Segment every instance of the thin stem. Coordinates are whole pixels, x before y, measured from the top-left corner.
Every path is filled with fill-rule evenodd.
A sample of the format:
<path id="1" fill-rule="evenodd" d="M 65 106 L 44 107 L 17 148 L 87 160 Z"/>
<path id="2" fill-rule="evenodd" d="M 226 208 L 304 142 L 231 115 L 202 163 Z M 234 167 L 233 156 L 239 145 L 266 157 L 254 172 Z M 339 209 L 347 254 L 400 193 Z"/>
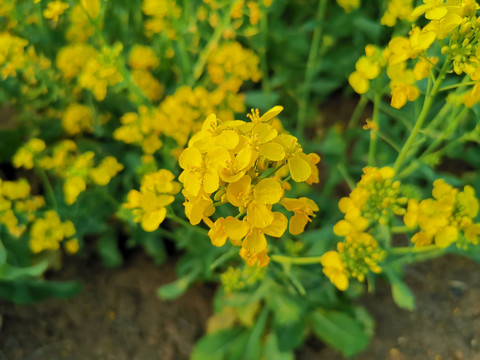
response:
<path id="1" fill-rule="evenodd" d="M 260 25 L 262 37 L 263 46 L 259 49 L 259 53 L 261 58 L 262 80 L 262 90 L 266 96 L 267 102 L 270 102 L 271 91 L 271 87 L 270 82 L 268 71 L 267 53 L 268 41 L 268 9 L 265 7 L 263 7 L 263 14 L 260 20 Z"/>
<path id="2" fill-rule="evenodd" d="M 351 177 L 346 169 L 345 165 L 342 163 L 338 163 L 337 165 L 337 169 L 351 190 L 353 190 L 355 187 L 355 183 L 352 177 Z"/>
<path id="3" fill-rule="evenodd" d="M 368 98 L 364 95 L 362 95 L 359 100 L 352 114 L 348 124 L 348 129 L 350 129 L 354 127 L 358 124 L 358 121 L 363 113 L 367 104 L 368 104 Z"/>
<path id="4" fill-rule="evenodd" d="M 372 125 L 373 129 L 378 129 L 379 127 L 378 123 L 379 109 L 379 104 L 381 100 L 381 93 L 379 89 L 381 88 L 380 79 L 377 79 L 376 93 L 374 99 L 374 107 L 372 117 Z M 370 139 L 368 158 L 368 162 L 369 166 L 375 166 L 375 156 L 377 145 L 377 136 L 372 136 Z M 372 132 L 376 131 L 376 130 L 372 130 Z"/>
<path id="5" fill-rule="evenodd" d="M 479 82 L 475 81 L 471 81 L 469 82 L 463 82 L 456 84 L 448 86 L 443 87 L 438 90 L 438 92 L 446 91 L 449 90 L 465 86 L 475 85 Z"/>
<path id="6" fill-rule="evenodd" d="M 396 255 L 415 254 L 429 252 L 433 250 L 439 249 L 439 247 L 435 245 L 427 245 L 429 246 L 417 247 L 397 247 L 389 249 L 388 252 L 391 255 Z"/>
<path id="7" fill-rule="evenodd" d="M 394 165 L 394 169 L 395 173 L 397 173 L 405 160 L 408 153 L 411 149 L 411 147 L 425 120 L 433 103 L 433 102 L 450 64 L 450 57 L 447 56 L 442 68 L 434 84 L 432 90 L 427 92 L 422 110 L 410 134 L 400 152 L 398 156 Z"/>
<path id="8" fill-rule="evenodd" d="M 44 169 L 40 167 L 36 167 L 36 170 L 42 181 L 45 190 L 53 205 L 54 209 L 58 209 L 58 205 L 55 196 L 51 183 Z"/>
<path id="9" fill-rule="evenodd" d="M 383 140 L 395 150 L 395 151 L 400 152 L 400 148 L 387 136 L 381 132 L 377 130 L 376 133 L 379 137 Z"/>
<path id="10" fill-rule="evenodd" d="M 202 50 L 199 56 L 197 61 L 194 66 L 192 75 L 194 76 L 190 79 L 189 83 L 192 87 L 194 84 L 201 76 L 209 56 L 211 52 L 215 47 L 218 43 L 221 37 L 224 30 L 228 25 L 230 21 L 231 15 L 231 11 L 233 7 L 237 1 L 231 1 L 230 7 L 227 9 L 219 26 L 216 27 L 214 32 L 210 38 L 206 45 Z"/>
<path id="11" fill-rule="evenodd" d="M 321 256 L 313 257 L 292 257 L 281 255 L 271 255 L 271 260 L 279 263 L 286 264 L 306 265 L 313 264 L 317 264 L 321 262 Z"/>
<path id="12" fill-rule="evenodd" d="M 412 230 L 405 226 L 392 226 L 391 228 L 391 232 L 394 234 L 400 234 L 405 233 L 410 231 Z"/>
<path id="13" fill-rule="evenodd" d="M 302 94 L 300 101 L 298 115 L 298 125 L 296 131 L 297 138 L 302 138 L 304 133 L 307 111 L 307 107 L 310 95 L 310 90 L 316 68 L 317 56 L 319 52 L 319 48 L 322 35 L 323 25 L 323 21 L 325 14 L 327 2 L 326 0 L 319 0 L 318 9 L 316 19 L 321 24 L 316 27 L 314 32 L 307 62 L 305 74 L 305 79 Z"/>
<path id="14" fill-rule="evenodd" d="M 166 217 L 168 218 L 175 221 L 180 224 L 186 227 L 191 229 L 196 232 L 205 236 L 208 236 L 208 232 L 207 230 L 197 226 L 193 225 L 190 223 L 174 214 L 173 211 L 168 211 Z"/>

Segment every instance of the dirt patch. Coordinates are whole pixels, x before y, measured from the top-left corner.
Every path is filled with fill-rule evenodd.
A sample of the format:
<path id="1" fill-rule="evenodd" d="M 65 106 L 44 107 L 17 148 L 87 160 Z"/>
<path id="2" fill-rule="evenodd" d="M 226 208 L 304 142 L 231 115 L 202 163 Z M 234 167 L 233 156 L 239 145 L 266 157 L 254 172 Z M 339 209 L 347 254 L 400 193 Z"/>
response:
<path id="1" fill-rule="evenodd" d="M 173 281 L 175 277 L 174 263 L 170 262 L 160 267 L 154 266 L 149 258 L 141 254 L 137 254 L 121 268 L 112 270 L 104 269 L 98 261 L 73 260 L 64 266 L 61 277 L 78 279 L 84 283 L 84 288 L 81 294 L 69 300 L 58 300 L 52 299 L 40 304 L 24 306 L 13 305 L 0 300 L 0 313 L 3 318 L 3 325 L 0 331 L 0 360 L 46 360 L 69 359 L 73 360 L 100 359 L 111 360 L 187 359 L 195 340 L 202 335 L 206 321 L 211 313 L 211 299 L 213 290 L 205 286 L 195 286 L 177 301 L 167 302 L 159 300 L 155 293 L 158 286 Z"/>
<path id="2" fill-rule="evenodd" d="M 369 347 L 365 352 L 353 359 L 358 360 L 480 360 L 480 268 L 479 264 L 461 257 L 449 256 L 407 268 L 405 280 L 415 295 L 417 307 L 413 312 L 400 309 L 393 303 L 389 285 L 383 282 L 378 284 L 375 294 L 366 297 L 361 301 L 376 321 L 376 334 Z M 318 359 L 339 360 L 344 358 L 337 352 L 329 348 L 319 349 L 319 345 L 310 339 L 310 345 L 299 353 L 298 359 Z"/>
<path id="3" fill-rule="evenodd" d="M 61 275 L 67 278 L 76 278 L 84 282 L 84 292 L 70 300 L 50 300 L 37 305 L 19 306 L 0 301 L 0 312 L 3 316 L 3 326 L 0 332 L 0 360 L 45 360 L 70 359 L 74 360 L 97 359 L 113 360 L 188 359 L 194 343 L 204 332 L 206 322 L 211 313 L 213 289 L 205 285 L 196 285 L 177 301 L 167 302 L 159 300 L 155 294 L 157 287 L 175 279 L 174 263 L 170 262 L 158 268 L 143 254 L 137 253 L 121 268 L 113 270 L 104 269 L 97 261 L 76 259 L 65 265 Z M 413 313 L 399 309 L 393 302 L 388 284 L 379 282 L 376 293 L 367 296 L 361 301 L 377 322 L 376 334 L 369 348 L 354 360 L 480 360 L 480 278 L 479 265 L 467 259 L 450 256 L 410 267 L 406 272 L 406 281 L 416 296 L 417 308 Z M 337 360 L 344 359 L 338 352 L 325 346 L 312 337 L 296 355 L 299 360 L 318 359 Z"/>

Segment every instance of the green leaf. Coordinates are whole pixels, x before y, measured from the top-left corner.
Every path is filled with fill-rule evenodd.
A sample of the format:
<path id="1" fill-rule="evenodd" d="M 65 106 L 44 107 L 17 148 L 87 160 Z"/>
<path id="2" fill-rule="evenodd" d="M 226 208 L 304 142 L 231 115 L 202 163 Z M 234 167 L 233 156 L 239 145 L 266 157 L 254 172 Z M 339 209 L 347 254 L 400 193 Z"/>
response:
<path id="1" fill-rule="evenodd" d="M 358 321 L 345 313 L 333 310 L 325 310 L 319 309 L 311 314 L 311 319 L 314 333 L 325 342 L 338 350 L 345 356 L 353 356 L 366 348 L 369 343 L 369 338 Z"/>
<path id="2" fill-rule="evenodd" d="M 167 300 L 171 300 L 179 297 L 184 294 L 189 287 L 191 283 L 195 280 L 199 273 L 198 269 L 194 269 L 193 271 L 171 283 L 160 287 L 157 290 L 157 295 L 162 299 Z"/>
<path id="3" fill-rule="evenodd" d="M 395 302 L 399 307 L 408 310 L 413 311 L 415 308 L 415 298 L 413 294 L 406 284 L 402 281 L 399 281 L 392 284 L 392 295 Z"/>
<path id="4" fill-rule="evenodd" d="M 259 109 L 265 111 L 276 105 L 277 102 L 280 96 L 277 92 L 271 91 L 269 95 L 264 92 L 265 91 L 259 90 L 254 90 L 246 92 L 245 97 L 245 102 L 246 106 Z"/>
<path id="5" fill-rule="evenodd" d="M 7 258 L 7 254 L 6 249 L 1 240 L 0 238 L 0 266 L 4 265 L 6 262 Z"/>
<path id="6" fill-rule="evenodd" d="M 0 281 L 0 296 L 12 302 L 19 304 L 27 304 L 42 301 L 47 298 L 53 297 L 61 299 L 69 298 L 80 292 L 82 287 L 80 283 L 71 281 L 67 282 L 46 281 L 34 279 L 18 279 L 14 281 Z"/>
<path id="7" fill-rule="evenodd" d="M 415 298 L 412 292 L 399 276 L 394 270 L 384 265 L 383 270 L 390 282 L 392 287 L 392 293 L 393 299 L 397 305 L 401 308 L 411 311 L 415 309 Z"/>
<path id="8" fill-rule="evenodd" d="M 306 318 L 302 317 L 296 321 L 285 325 L 281 325 L 275 324 L 274 329 L 279 342 L 279 350 L 284 352 L 289 351 L 297 347 L 302 343 L 304 339 L 306 334 L 307 324 Z"/>
<path id="9" fill-rule="evenodd" d="M 196 344 L 191 355 L 191 360 L 219 360 L 226 359 L 226 355 L 229 348 L 232 344 L 232 342 L 236 341 L 243 332 L 242 328 L 233 328 L 225 330 L 221 330 L 205 336 L 200 339 Z"/>
<path id="10" fill-rule="evenodd" d="M 35 277 L 39 276 L 44 273 L 48 266 L 48 261 L 43 261 L 35 265 L 28 267 L 19 267 L 13 266 L 9 264 L 5 264 L 2 266 L 0 266 L 0 279 L 5 280 L 14 280 L 21 277 L 28 276 Z"/>
<path id="11" fill-rule="evenodd" d="M 97 245 L 98 252 L 101 258 L 104 265 L 111 268 L 120 266 L 123 262 L 123 258 L 121 253 L 118 247 L 117 238 L 114 234 L 110 233 L 99 238 Z"/>
<path id="12" fill-rule="evenodd" d="M 267 359 L 284 360 L 294 360 L 294 354 L 290 351 L 282 351 L 279 345 L 279 341 L 275 333 L 271 332 L 267 337 L 263 351 L 263 358 Z"/>

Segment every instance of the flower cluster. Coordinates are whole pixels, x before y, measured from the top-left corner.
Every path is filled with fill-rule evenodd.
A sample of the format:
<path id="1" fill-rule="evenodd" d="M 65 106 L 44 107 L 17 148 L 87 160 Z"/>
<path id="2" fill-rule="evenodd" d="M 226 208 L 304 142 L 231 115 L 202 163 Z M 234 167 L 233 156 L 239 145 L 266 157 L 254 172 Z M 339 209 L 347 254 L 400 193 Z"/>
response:
<path id="1" fill-rule="evenodd" d="M 107 185 L 116 174 L 123 169 L 123 165 L 119 163 L 113 156 L 108 156 L 103 159 L 98 166 L 94 167 L 94 161 L 95 153 L 91 151 L 84 152 L 79 154 L 76 144 L 71 140 L 63 140 L 54 147 L 51 155 L 41 155 L 46 146 L 42 139 L 33 138 L 18 150 L 13 159 L 13 162 L 16 167 L 22 167 L 30 169 L 35 165 L 46 170 L 51 170 L 59 177 L 65 179 L 63 187 L 65 198 L 65 202 L 69 205 L 73 204 L 76 200 L 79 194 L 85 190 L 88 183 L 93 183 L 102 186 Z"/>
<path id="2" fill-rule="evenodd" d="M 412 237 L 411 241 L 418 247 L 429 245 L 433 243 L 439 247 L 447 247 L 453 243 L 460 247 L 465 247 L 468 243 L 477 245 L 480 232 L 480 223 L 475 223 L 475 217 L 477 216 L 479 208 L 479 203 L 475 195 L 474 189 L 470 186 L 465 186 L 462 192 L 446 183 L 442 178 L 434 182 L 432 194 L 433 198 L 418 201 L 414 199 L 409 200 L 407 211 L 404 217 L 404 221 L 406 226 L 412 229 L 419 228 L 419 231 Z"/>
<path id="3" fill-rule="evenodd" d="M 239 95 L 228 94 L 220 90 L 210 92 L 204 87 L 192 88 L 185 86 L 177 89 L 175 93 L 164 98 L 158 107 L 150 108 L 144 106 L 138 107 L 138 113 L 131 112 L 125 114 L 120 120 L 122 125 L 114 131 L 113 137 L 126 143 L 140 145 L 148 160 L 162 146 L 161 135 L 165 135 L 174 139 L 181 148 L 186 144 L 192 131 L 196 131 L 199 126 L 200 119 L 209 113 L 216 112 L 228 117 L 233 117 L 232 109 L 236 112 L 243 111 L 243 97 Z"/>
<path id="4" fill-rule="evenodd" d="M 337 251 L 328 252 L 322 256 L 323 271 L 339 289 L 344 290 L 348 287 L 348 278 L 353 277 L 362 282 L 369 271 L 376 273 L 382 272 L 379 263 L 385 258 L 386 253 L 376 240 L 369 232 L 372 226 L 378 223 L 384 225 L 388 224 L 393 215 L 404 215 L 405 209 L 401 206 L 408 202 L 406 198 L 400 196 L 400 181 L 393 181 L 394 171 L 389 167 L 378 168 L 366 167 L 363 175 L 356 187 L 352 191 L 349 196 L 341 199 L 339 203 L 339 208 L 346 215 L 334 227 L 334 233 L 338 236 L 345 237 L 344 241 L 337 244 Z"/>
<path id="5" fill-rule="evenodd" d="M 71 221 L 61 221 L 57 213 L 53 210 L 49 210 L 45 212 L 44 217 L 37 218 L 32 225 L 30 232 L 30 247 L 33 253 L 38 253 L 45 250 L 58 250 L 60 247 L 60 243 L 63 243 L 67 252 L 72 253 L 76 253 L 79 247 L 77 239 L 73 237 L 76 231 L 74 225 Z"/>
<path id="6" fill-rule="evenodd" d="M 7 32 L 2 32 L 4 33 L 0 33 L 0 72 L 3 80 L 10 76 L 16 76 L 16 71 L 24 67 L 27 60 L 25 52 L 25 48 L 28 44 L 28 41 L 19 37 L 11 35 Z"/>
<path id="7" fill-rule="evenodd" d="M 250 80 L 257 83 L 261 78 L 261 72 L 259 68 L 260 61 L 257 55 L 251 50 L 243 48 L 239 42 L 226 42 L 220 46 L 217 50 L 211 53 L 208 60 L 208 73 L 213 83 L 218 85 L 222 90 L 237 93 L 244 82 Z"/>
<path id="8" fill-rule="evenodd" d="M 212 114 L 204 121 L 202 129 L 191 138 L 187 147 L 179 156 L 179 163 L 183 171 L 178 179 L 184 184 L 185 212 L 191 223 L 195 225 L 203 221 L 210 227 L 209 236 L 214 246 L 223 246 L 228 238 L 233 245 L 241 247 L 240 254 L 251 265 L 266 266 L 269 262 L 266 235 L 280 238 L 287 229 L 288 219 L 281 211 L 271 211 L 274 204 L 282 204 L 284 208 L 295 213 L 290 220 L 290 233 L 297 234 L 303 232 L 304 228 L 319 207 L 309 198 L 291 199 L 284 197 L 284 191 L 290 178 L 297 182 L 318 182 L 318 173 L 314 168 L 319 159 L 315 156 L 306 156 L 296 138 L 286 133 L 280 134 L 272 125 L 274 118 L 284 109 L 280 106 L 276 106 L 260 117 L 258 110 L 249 114 L 250 122 L 236 120 L 222 121 Z M 215 212 L 216 207 L 228 203 L 238 210 L 238 216 L 221 217 L 212 222 L 210 218 Z"/>
<path id="9" fill-rule="evenodd" d="M 170 205 L 175 200 L 174 195 L 180 192 L 180 183 L 173 181 L 174 175 L 169 171 L 163 169 L 153 173 L 146 174 L 141 181 L 140 191 L 132 190 L 128 193 L 127 201 L 122 207 L 133 210 L 134 217 L 134 221 L 140 223 L 144 230 L 149 232 L 157 230 L 159 226 L 165 218 L 167 213 L 166 206 Z"/>
<path id="10" fill-rule="evenodd" d="M 448 55 L 445 61 L 453 61 L 453 71 L 458 75 L 465 74 L 475 81 L 480 80 L 478 40 L 477 32 L 480 28 L 476 14 L 478 6 L 473 0 L 436 1 L 424 0 L 424 4 L 412 9 L 412 1 L 402 0 L 391 0 L 382 21 L 385 25 L 392 26 L 396 23 L 397 18 L 407 20 L 413 24 L 408 36 L 394 36 L 385 49 L 373 51 L 374 47 L 370 45 L 366 47 L 366 56 L 361 57 L 356 65 L 356 71 L 350 75 L 349 82 L 357 93 L 362 94 L 369 90 L 368 81 L 380 76 L 381 70 L 386 69 L 387 76 L 390 80 L 391 102 L 392 107 L 399 108 L 403 107 L 407 102 L 416 100 L 420 93 L 417 85 L 418 81 L 428 77 L 438 60 L 428 56 L 427 52 L 437 39 L 442 45 L 442 54 Z M 468 108 L 480 101 L 480 84 L 476 83 L 470 91 L 466 91 L 463 97 L 463 101 Z M 423 14 L 429 23 L 422 27 L 413 25 L 417 18 Z M 445 45 L 444 39 L 450 37 L 449 45 Z M 409 63 L 413 60 L 413 68 Z"/>
<path id="11" fill-rule="evenodd" d="M 0 224 L 3 224 L 8 230 L 11 235 L 18 237 L 22 235 L 25 231 L 28 223 L 34 220 L 35 216 L 35 211 L 44 206 L 45 202 L 42 196 L 32 196 L 30 193 L 31 189 L 29 183 L 24 179 L 13 181 L 5 181 L 0 178 Z"/>

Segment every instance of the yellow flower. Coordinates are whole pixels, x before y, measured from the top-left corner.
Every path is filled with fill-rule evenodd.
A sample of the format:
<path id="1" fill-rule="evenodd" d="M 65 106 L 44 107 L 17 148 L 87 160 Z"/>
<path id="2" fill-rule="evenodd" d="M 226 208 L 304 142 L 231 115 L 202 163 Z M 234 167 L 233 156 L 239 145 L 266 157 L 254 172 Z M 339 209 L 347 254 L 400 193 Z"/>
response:
<path id="1" fill-rule="evenodd" d="M 65 197 L 65 201 L 67 205 L 71 205 L 75 202 L 77 198 L 80 193 L 86 190 L 86 183 L 84 179 L 78 176 L 70 177 L 64 182 L 63 189 Z"/>
<path id="2" fill-rule="evenodd" d="M 258 56 L 252 51 L 248 49 L 244 49 L 240 43 L 236 42 L 228 42 L 222 44 L 217 50 L 212 52 L 208 58 L 207 69 L 209 75 L 213 83 L 218 84 L 222 90 L 237 93 L 244 82 L 250 80 L 257 83 L 261 78 L 262 74 L 259 68 L 260 61 Z"/>
<path id="3" fill-rule="evenodd" d="M 93 115 L 89 107 L 82 104 L 72 103 L 67 106 L 62 116 L 62 124 L 64 129 L 69 135 L 73 135 L 78 134 L 85 132 L 93 132 Z"/>
<path id="4" fill-rule="evenodd" d="M 81 73 L 90 59 L 97 56 L 97 52 L 92 46 L 88 44 L 79 43 L 75 43 L 61 48 L 57 55 L 56 59 L 56 63 L 57 67 L 61 70 L 63 76 L 67 79 L 71 79 Z"/>
<path id="5" fill-rule="evenodd" d="M 72 236 L 75 234 L 75 227 L 71 221 L 62 222 L 54 210 L 48 210 L 43 218 L 39 218 L 34 222 L 30 231 L 30 247 L 33 253 L 38 253 L 44 250 L 59 250 L 60 244 L 63 240 Z"/>
<path id="6" fill-rule="evenodd" d="M 349 287 L 349 282 L 344 263 L 342 261 L 338 252 L 334 251 L 329 251 L 322 255 L 321 259 L 321 263 L 323 267 L 323 272 L 329 279 L 339 290 L 344 291 Z"/>
<path id="7" fill-rule="evenodd" d="M 100 10 L 100 0 L 81 0 L 81 4 L 88 15 L 93 20 L 97 18 L 99 14 Z"/>
<path id="8" fill-rule="evenodd" d="M 310 216 L 315 216 L 314 211 L 320 210 L 313 200 L 309 199 L 305 197 L 298 199 L 294 199 L 284 198 L 282 201 L 282 205 L 289 211 L 293 211 L 294 215 L 290 218 L 289 225 L 289 232 L 293 235 L 297 235 L 303 232 L 305 227 L 309 221 L 311 222 Z"/>
<path id="9" fill-rule="evenodd" d="M 360 5 L 360 0 L 337 0 L 337 4 L 343 8 L 345 12 L 349 13 L 351 11 L 359 7 Z"/>
<path id="10" fill-rule="evenodd" d="M 13 158 L 13 165 L 17 168 L 22 167 L 26 169 L 32 169 L 34 165 L 34 160 L 35 156 L 43 151 L 46 147 L 45 143 L 42 139 L 36 138 L 31 139 L 19 149 L 16 153 Z"/>
<path id="11" fill-rule="evenodd" d="M 89 175 L 91 179 L 95 184 L 102 185 L 107 185 L 110 181 L 119 171 L 123 170 L 124 166 L 118 162 L 116 158 L 112 156 L 106 156 L 102 161 L 98 167 L 93 168 L 89 171 Z"/>
<path id="12" fill-rule="evenodd" d="M 408 206 L 404 219 L 406 226 L 413 229 L 418 226 L 421 230 L 412 237 L 411 241 L 418 247 L 429 245 L 434 242 L 438 247 L 447 247 L 456 242 L 459 247 L 467 246 L 460 234 L 464 233 L 466 241 L 475 244 L 478 242 L 477 237 L 479 233 L 480 224 L 474 223 L 474 219 L 477 215 L 479 210 L 479 204 L 472 187 L 466 185 L 462 192 L 448 184 L 442 179 L 434 181 L 434 187 L 432 191 L 433 198 L 423 200 L 419 202 L 415 200 L 410 200 Z"/>
<path id="13" fill-rule="evenodd" d="M 179 184 L 173 181 L 174 176 L 170 171 L 162 169 L 154 173 L 145 175 L 140 186 L 140 191 L 132 190 L 127 194 L 127 202 L 122 206 L 128 209 L 132 209 L 135 216 L 134 221 L 140 224 L 145 231 L 149 232 L 156 231 L 165 218 L 167 213 L 166 206 L 170 205 L 175 199 L 173 195 L 179 192 L 180 188 Z"/>
<path id="14" fill-rule="evenodd" d="M 159 59 L 152 48 L 148 46 L 140 45 L 134 45 L 130 51 L 128 62 L 129 66 L 133 69 L 144 70 L 153 70 L 159 66 Z"/>
<path id="15" fill-rule="evenodd" d="M 59 16 L 63 14 L 65 10 L 69 7 L 68 3 L 67 3 L 60 1 L 50 1 L 47 6 L 43 13 L 44 17 L 48 19 L 52 19 L 54 22 L 58 22 L 58 20 Z"/>

